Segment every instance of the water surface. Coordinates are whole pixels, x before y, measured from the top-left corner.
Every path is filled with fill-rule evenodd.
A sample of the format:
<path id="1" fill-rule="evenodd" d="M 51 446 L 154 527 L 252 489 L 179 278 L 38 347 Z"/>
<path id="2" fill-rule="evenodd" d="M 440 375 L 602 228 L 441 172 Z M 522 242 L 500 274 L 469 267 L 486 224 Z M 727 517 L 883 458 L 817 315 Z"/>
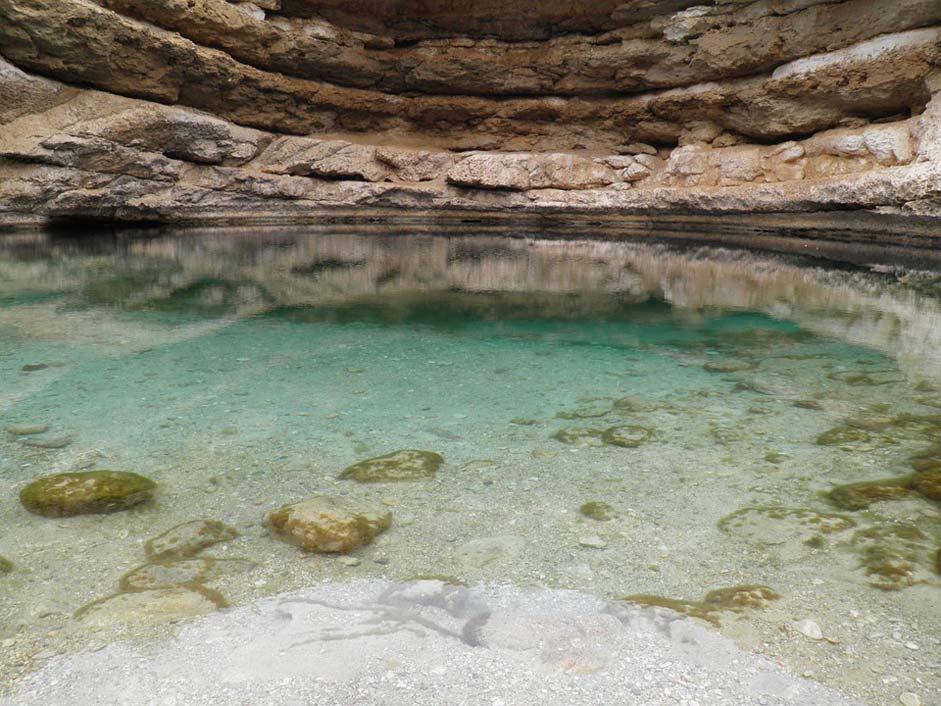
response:
<path id="1" fill-rule="evenodd" d="M 737 251 L 607 242 L 456 237 L 214 232 L 201 234 L 76 240 L 24 234 L 0 239 L 0 423 L 49 426 L 47 433 L 0 439 L 0 551 L 15 567 L 0 579 L 0 675 L 12 678 L 60 652 L 95 646 L 128 634 L 121 626 L 88 626 L 72 615 L 85 604 L 115 592 L 120 576 L 144 562 L 143 543 L 180 522 L 211 516 L 237 528 L 242 536 L 204 552 L 211 557 L 251 559 L 257 568 L 219 577 L 211 584 L 233 605 L 329 579 L 438 577 L 465 585 L 503 583 L 577 589 L 610 598 L 640 594 L 695 614 L 708 591 L 744 585 L 764 585 L 780 597 L 742 610 L 699 615 L 742 646 L 774 657 L 791 669 L 877 705 L 910 690 L 928 704 L 941 695 L 940 504 L 915 492 L 861 509 L 839 508 L 828 493 L 844 484 L 911 475 L 913 456 L 932 459 L 941 455 L 941 286 L 931 273 L 849 270 Z M 307 554 L 272 537 L 261 523 L 267 512 L 320 493 L 389 507 L 394 526 L 350 560 Z M 17 501 L 18 491 L 41 474 L 86 469 L 131 469 L 159 482 L 156 500 L 123 513 L 51 519 L 28 514 Z M 435 477 L 419 481 L 363 485 L 337 478 L 349 464 L 402 448 L 433 450 L 446 460 Z M 793 627 L 802 619 L 817 622 L 826 639 L 812 640 Z M 66 442 L 60 449 L 31 446 L 35 438 Z M 139 639 L 167 631 L 150 628 L 131 632 Z"/>

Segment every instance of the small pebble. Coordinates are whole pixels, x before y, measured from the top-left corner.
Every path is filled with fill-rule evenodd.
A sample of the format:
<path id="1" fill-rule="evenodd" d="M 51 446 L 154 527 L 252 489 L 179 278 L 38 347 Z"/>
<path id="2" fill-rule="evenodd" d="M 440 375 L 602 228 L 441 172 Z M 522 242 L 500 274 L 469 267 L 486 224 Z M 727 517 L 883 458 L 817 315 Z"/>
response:
<path id="1" fill-rule="evenodd" d="M 24 440 L 22 443 L 32 447 L 47 449 L 59 449 L 64 448 L 72 443 L 72 438 L 68 436 L 57 437 L 41 438 Z"/>
<path id="2" fill-rule="evenodd" d="M 819 640 L 823 639 L 823 634 L 819 625 L 815 622 L 809 619 L 805 619 L 794 623 L 794 627 L 798 632 L 807 637 L 814 640 Z"/>
<path id="3" fill-rule="evenodd" d="M 355 557 L 348 556 L 344 556 L 339 558 L 339 563 L 345 566 L 350 567 L 354 567 L 360 565 L 361 560 Z"/>
<path id="4" fill-rule="evenodd" d="M 921 702 L 919 697 L 915 694 L 911 692 L 903 692 L 899 697 L 899 701 L 905 706 L 921 706 Z"/>
<path id="5" fill-rule="evenodd" d="M 908 642 L 904 643 L 904 645 L 907 649 L 912 650 L 917 650 L 920 648 L 919 647 L 916 643 L 912 642 Z"/>

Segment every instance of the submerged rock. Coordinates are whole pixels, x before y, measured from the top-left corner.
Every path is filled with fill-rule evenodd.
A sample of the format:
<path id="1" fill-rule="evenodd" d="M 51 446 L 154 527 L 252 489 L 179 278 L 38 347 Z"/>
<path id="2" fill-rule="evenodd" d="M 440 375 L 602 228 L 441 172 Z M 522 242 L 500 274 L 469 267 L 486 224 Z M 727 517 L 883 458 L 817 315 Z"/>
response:
<path id="1" fill-rule="evenodd" d="M 853 483 L 839 486 L 830 491 L 828 495 L 829 499 L 838 507 L 845 510 L 860 510 L 868 508 L 873 502 L 901 499 L 912 495 L 910 477 L 888 479 Z"/>
<path id="2" fill-rule="evenodd" d="M 723 360 L 711 361 L 704 364 L 703 369 L 709 372 L 720 373 L 726 373 L 739 372 L 754 369 L 755 365 L 750 362 L 742 360 L 733 360 Z"/>
<path id="3" fill-rule="evenodd" d="M 578 510 L 582 515 L 596 521 L 608 521 L 612 519 L 616 516 L 616 511 L 612 506 L 606 503 L 598 501 L 591 501 L 583 503 Z"/>
<path id="4" fill-rule="evenodd" d="M 830 429 L 820 434 L 816 439 L 816 444 L 825 446 L 834 445 L 840 445 L 850 443 L 865 442 L 870 440 L 870 433 L 864 429 L 854 427 L 846 425 L 841 425 Z"/>
<path id="5" fill-rule="evenodd" d="M 860 554 L 861 564 L 870 580 L 871 585 L 882 590 L 889 591 L 898 590 L 915 584 L 927 578 L 931 563 L 930 554 L 932 550 L 930 538 L 920 529 L 914 525 L 906 523 L 880 525 L 856 531 L 852 537 L 851 544 Z"/>
<path id="6" fill-rule="evenodd" d="M 34 425 L 22 424 L 7 426 L 5 430 L 10 434 L 16 436 L 25 436 L 45 433 L 49 429 L 48 425 L 42 424 Z"/>
<path id="7" fill-rule="evenodd" d="M 157 484 L 149 479 L 131 472 L 99 470 L 95 471 L 65 473 L 46 476 L 33 482 L 20 492 L 21 504 L 32 513 L 48 517 L 66 517 L 84 514 L 111 513 L 129 509 L 150 499 Z"/>
<path id="8" fill-rule="evenodd" d="M 205 519 L 187 522 L 176 526 L 145 543 L 145 554 L 152 559 L 159 559 L 191 557 L 208 547 L 238 537 L 239 533 L 236 529 L 216 520 Z"/>
<path id="9" fill-rule="evenodd" d="M 617 446 L 627 448 L 636 448 L 648 442 L 653 439 L 655 435 L 653 430 L 645 427 L 633 425 L 621 425 L 611 427 L 603 431 L 601 435 L 601 441 L 606 445 Z"/>
<path id="10" fill-rule="evenodd" d="M 744 585 L 710 591 L 702 601 L 674 599 L 648 594 L 632 594 L 621 599 L 641 606 L 665 608 L 680 614 L 700 619 L 719 626 L 720 620 L 719 613 L 726 612 L 740 613 L 749 608 L 764 608 L 780 597 L 775 591 L 765 586 L 757 585 Z"/>
<path id="11" fill-rule="evenodd" d="M 13 570 L 13 564 L 9 560 L 4 557 L 0 556 L 0 575 L 8 573 Z"/>
<path id="12" fill-rule="evenodd" d="M 727 515 L 719 521 L 718 526 L 720 530 L 757 544 L 770 546 L 791 544 L 795 548 L 804 545 L 813 548 L 818 548 L 823 545 L 825 536 L 845 531 L 856 526 L 856 522 L 850 517 L 834 513 L 823 513 L 807 508 L 771 506 L 757 506 L 743 508 Z"/>
<path id="13" fill-rule="evenodd" d="M 941 501 L 941 469 L 917 472 L 913 477 L 911 485 L 914 490 L 926 498 L 937 501 Z"/>
<path id="14" fill-rule="evenodd" d="M 551 438 L 563 443 L 576 446 L 600 446 L 604 443 L 602 440 L 603 430 L 587 428 L 565 428 L 559 430 L 553 434 Z"/>
<path id="15" fill-rule="evenodd" d="M 21 443 L 32 447 L 52 450 L 65 448 L 71 444 L 73 440 L 71 436 L 58 436 L 54 437 L 31 437 L 24 439 Z"/>
<path id="16" fill-rule="evenodd" d="M 125 573 L 121 578 L 119 584 L 120 591 L 139 591 L 193 584 L 203 584 L 228 575 L 249 572 L 257 566 L 254 562 L 244 559 L 220 559 L 205 557 L 158 561 L 139 566 Z"/>
<path id="17" fill-rule="evenodd" d="M 307 551 L 325 553 L 342 553 L 351 551 L 370 542 L 391 525 L 391 512 L 383 509 L 365 509 L 355 508 L 340 500 L 324 496 L 319 496 L 295 504 L 287 505 L 269 515 L 265 523 L 278 535 Z"/>
<path id="18" fill-rule="evenodd" d="M 437 453 L 421 450 L 405 449 L 362 461 L 346 468 L 340 475 L 340 479 L 348 479 L 363 483 L 388 482 L 419 479 L 433 476 L 444 462 L 443 457 Z"/>
<path id="19" fill-rule="evenodd" d="M 101 627 L 125 624 L 139 625 L 172 622 L 191 617 L 207 614 L 228 606 L 226 600 L 217 592 L 201 586 L 190 585 L 139 591 L 117 593 L 95 601 L 84 606 L 76 612 L 75 617 L 88 624 Z"/>

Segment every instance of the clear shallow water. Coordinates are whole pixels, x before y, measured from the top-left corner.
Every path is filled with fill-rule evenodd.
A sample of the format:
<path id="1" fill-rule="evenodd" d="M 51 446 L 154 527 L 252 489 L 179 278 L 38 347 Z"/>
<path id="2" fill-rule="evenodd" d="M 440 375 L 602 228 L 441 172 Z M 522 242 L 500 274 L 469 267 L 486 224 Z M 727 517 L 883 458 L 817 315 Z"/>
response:
<path id="1" fill-rule="evenodd" d="M 611 243 L 452 238 L 210 233 L 189 236 L 78 242 L 23 235 L 0 240 L 0 422 L 50 426 L 41 438 L 70 440 L 62 449 L 35 448 L 12 434 L 0 441 L 0 554 L 12 561 L 0 613 L 3 675 L 19 674 L 58 652 L 101 644 L 129 633 L 118 625 L 89 626 L 71 617 L 75 609 L 116 591 L 121 575 L 144 562 L 143 542 L 178 523 L 210 516 L 239 528 L 240 538 L 208 549 L 205 556 L 252 559 L 258 567 L 211 582 L 233 605 L 327 579 L 439 576 L 470 584 L 506 582 L 581 589 L 607 597 L 641 594 L 698 602 L 711 590 L 760 583 L 781 596 L 764 607 L 707 616 L 743 645 L 875 705 L 909 690 L 931 704 L 941 689 L 941 581 L 936 564 L 941 538 L 941 505 L 914 493 L 861 510 L 838 509 L 826 494 L 838 485 L 911 474 L 910 457 L 941 441 L 941 307 L 934 278 L 924 275 L 830 271 L 764 256 Z M 389 506 L 393 528 L 356 553 L 357 566 L 331 556 L 307 555 L 272 537 L 261 524 L 266 512 L 319 493 Z M 52 520 L 28 514 L 16 499 L 20 488 L 45 473 L 99 468 L 131 469 L 160 483 L 155 501 L 123 513 Z M 432 480 L 367 485 L 336 479 L 346 465 L 400 448 L 428 449 L 447 461 Z M 614 427 L 642 427 L 649 438 L 632 449 L 602 443 L 601 432 Z M 817 622 L 828 640 L 810 640 L 792 627 L 803 618 Z M 589 501 L 609 504 L 611 519 L 598 522 L 579 511 Z M 834 429 L 837 443 L 817 443 Z M 131 630 L 138 638 L 165 631 Z"/>

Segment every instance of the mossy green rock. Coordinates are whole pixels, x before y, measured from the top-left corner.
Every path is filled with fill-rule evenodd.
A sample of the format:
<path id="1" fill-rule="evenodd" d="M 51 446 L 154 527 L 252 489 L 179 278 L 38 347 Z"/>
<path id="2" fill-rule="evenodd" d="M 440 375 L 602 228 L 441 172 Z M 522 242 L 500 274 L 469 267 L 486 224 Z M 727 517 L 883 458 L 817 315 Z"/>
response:
<path id="1" fill-rule="evenodd" d="M 644 427 L 632 425 L 620 425 L 611 427 L 603 431 L 600 438 L 605 445 L 617 446 L 627 448 L 636 448 L 648 442 L 654 438 L 654 433 L 651 429 Z"/>
<path id="2" fill-rule="evenodd" d="M 577 446 L 599 446 L 603 445 L 601 438 L 603 431 L 599 429 L 583 428 L 565 428 L 557 431 L 553 434 L 551 438 L 562 443 Z"/>
<path id="3" fill-rule="evenodd" d="M 841 509 L 850 510 L 860 510 L 868 508 L 873 502 L 903 499 L 912 494 L 910 477 L 888 479 L 855 483 L 839 486 L 831 490 L 828 496 L 833 503 Z"/>
<path id="4" fill-rule="evenodd" d="M 10 572 L 13 568 L 13 563 L 0 555 L 0 575 L 2 575 Z"/>
<path id="5" fill-rule="evenodd" d="M 404 449 L 359 462 L 346 468 L 338 477 L 364 483 L 389 482 L 420 479 L 433 476 L 444 462 L 443 457 L 436 453 L 422 450 Z"/>
<path id="6" fill-rule="evenodd" d="M 20 494 L 21 503 L 29 512 L 48 517 L 66 517 L 85 514 L 113 513 L 131 508 L 150 499 L 156 486 L 152 480 L 131 472 L 101 470 L 93 471 L 56 474 L 42 477 L 28 485 Z"/>
<path id="7" fill-rule="evenodd" d="M 322 553 L 346 553 L 370 542 L 391 525 L 391 513 L 387 510 L 356 508 L 340 500 L 325 496 L 319 496 L 295 504 L 287 505 L 269 515 L 265 523 L 278 535 L 308 551 Z"/>
<path id="8" fill-rule="evenodd" d="M 145 552 L 149 559 L 156 560 L 191 557 L 208 547 L 235 538 L 239 536 L 237 530 L 219 521 L 206 519 L 187 522 L 176 526 L 145 543 Z"/>
<path id="9" fill-rule="evenodd" d="M 755 368 L 754 364 L 748 361 L 740 360 L 721 360 L 706 362 L 703 367 L 705 371 L 716 373 L 728 373 L 739 372 Z"/>

